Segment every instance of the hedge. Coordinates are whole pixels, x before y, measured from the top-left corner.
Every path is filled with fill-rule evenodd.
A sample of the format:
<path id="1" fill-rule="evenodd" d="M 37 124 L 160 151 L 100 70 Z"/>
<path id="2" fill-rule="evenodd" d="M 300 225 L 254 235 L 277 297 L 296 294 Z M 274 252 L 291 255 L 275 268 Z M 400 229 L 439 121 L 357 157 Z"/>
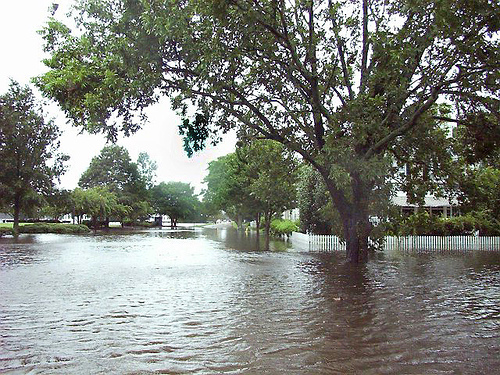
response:
<path id="1" fill-rule="evenodd" d="M 19 227 L 19 233 L 28 233 L 32 234 L 37 233 L 46 233 L 69 234 L 75 234 L 88 233 L 89 229 L 86 225 L 80 224 L 77 225 L 73 224 L 47 223 L 36 223 Z"/>

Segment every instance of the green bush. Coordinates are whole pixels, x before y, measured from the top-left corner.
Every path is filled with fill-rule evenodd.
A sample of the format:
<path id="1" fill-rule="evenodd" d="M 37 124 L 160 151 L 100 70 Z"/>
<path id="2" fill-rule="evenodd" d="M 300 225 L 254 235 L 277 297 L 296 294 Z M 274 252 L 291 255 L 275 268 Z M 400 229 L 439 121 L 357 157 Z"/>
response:
<path id="1" fill-rule="evenodd" d="M 277 236 L 290 236 L 292 232 L 297 231 L 298 231 L 298 224 L 295 222 L 290 220 L 284 219 L 273 219 L 271 222 L 270 231 L 272 235 Z"/>
<path id="2" fill-rule="evenodd" d="M 438 216 L 432 216 L 428 213 L 424 211 L 412 215 L 406 218 L 392 221 L 386 228 L 386 235 L 399 235 L 404 236 L 413 235 L 436 236 L 447 236 L 472 235 L 479 231 L 480 235 L 492 235 L 490 236 L 500 235 L 500 225 L 486 216 L 469 214 L 456 217 L 446 218 Z"/>
<path id="3" fill-rule="evenodd" d="M 89 228 L 85 225 L 81 224 L 77 225 L 71 224 L 49 223 L 36 223 L 34 224 L 26 225 L 19 228 L 20 233 L 46 233 L 69 234 L 78 234 L 85 233 L 89 232 Z"/>

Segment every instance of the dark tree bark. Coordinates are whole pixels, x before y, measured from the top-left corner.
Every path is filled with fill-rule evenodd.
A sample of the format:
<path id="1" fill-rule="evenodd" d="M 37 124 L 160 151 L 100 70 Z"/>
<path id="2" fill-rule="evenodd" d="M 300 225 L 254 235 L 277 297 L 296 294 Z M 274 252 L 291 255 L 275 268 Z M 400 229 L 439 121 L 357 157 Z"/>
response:
<path id="1" fill-rule="evenodd" d="M 334 203 L 339 212 L 342 219 L 342 223 L 343 233 L 346 244 L 346 257 L 349 262 L 354 263 L 358 263 L 365 262 L 368 258 L 368 240 L 371 228 L 369 218 L 369 202 L 370 192 L 372 187 L 366 184 L 354 173 L 351 184 L 352 192 L 352 202 L 347 200 L 343 193 L 336 188 L 333 183 L 328 177 L 324 178 L 327 188 Z"/>
<path id="2" fill-rule="evenodd" d="M 14 203 L 14 213 L 13 217 L 14 221 L 13 226 L 13 233 L 14 237 L 18 237 L 19 233 L 19 220 L 21 205 L 21 195 L 18 191 L 15 196 Z"/>

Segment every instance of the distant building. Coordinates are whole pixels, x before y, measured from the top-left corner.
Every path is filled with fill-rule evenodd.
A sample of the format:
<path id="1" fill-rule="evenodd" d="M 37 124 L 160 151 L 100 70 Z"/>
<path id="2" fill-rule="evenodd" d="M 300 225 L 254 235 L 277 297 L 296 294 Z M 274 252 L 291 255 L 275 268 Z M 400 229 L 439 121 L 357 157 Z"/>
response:
<path id="1" fill-rule="evenodd" d="M 446 217 L 450 217 L 457 216 L 459 212 L 458 209 L 457 203 L 449 200 L 445 198 L 439 198 L 429 195 L 425 197 L 423 206 L 419 207 L 418 205 L 412 204 L 409 203 L 405 194 L 400 192 L 396 196 L 392 198 L 392 203 L 400 208 L 402 214 L 410 215 L 416 212 L 420 209 L 426 210 L 431 215 Z"/>
<path id="2" fill-rule="evenodd" d="M 13 220 L 13 216 L 9 214 L 0 212 L 0 221 L 1 223 L 12 222 Z"/>
<path id="3" fill-rule="evenodd" d="M 284 219 L 294 221 L 298 221 L 300 218 L 300 212 L 299 208 L 294 208 L 294 209 L 283 212 L 282 217 Z"/>
<path id="4" fill-rule="evenodd" d="M 439 198 L 429 195 L 424 198 L 424 205 L 420 207 L 417 205 L 409 203 L 405 194 L 400 191 L 396 196 L 392 198 L 392 203 L 396 206 L 400 208 L 400 212 L 404 215 L 410 215 L 420 210 L 426 210 L 430 215 L 437 216 L 448 217 L 459 216 L 459 209 L 457 203 L 444 198 Z M 294 221 L 300 219 L 300 212 L 298 208 L 285 211 L 282 215 L 282 219 L 288 219 Z"/>

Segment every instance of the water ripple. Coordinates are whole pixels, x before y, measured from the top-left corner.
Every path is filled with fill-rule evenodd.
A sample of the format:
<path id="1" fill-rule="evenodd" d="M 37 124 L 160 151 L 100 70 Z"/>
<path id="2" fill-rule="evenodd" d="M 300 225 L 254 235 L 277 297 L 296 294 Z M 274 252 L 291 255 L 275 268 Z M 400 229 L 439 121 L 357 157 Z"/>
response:
<path id="1" fill-rule="evenodd" d="M 309 374 L 490 373 L 499 368 L 500 304 L 500 255 L 449 256 L 407 255 L 397 257 L 383 256 L 364 266 L 355 267 L 345 264 L 341 256 L 264 252 L 241 250 L 245 246 L 255 246 L 251 238 L 238 237 L 239 244 L 227 233 L 223 244 L 217 234 L 196 232 L 163 234 L 156 232 L 115 236 L 33 236 L 21 243 L 0 241 L 0 373 L 66 374 L 70 373 L 115 374 L 230 374 L 234 373 L 255 374 Z"/>

